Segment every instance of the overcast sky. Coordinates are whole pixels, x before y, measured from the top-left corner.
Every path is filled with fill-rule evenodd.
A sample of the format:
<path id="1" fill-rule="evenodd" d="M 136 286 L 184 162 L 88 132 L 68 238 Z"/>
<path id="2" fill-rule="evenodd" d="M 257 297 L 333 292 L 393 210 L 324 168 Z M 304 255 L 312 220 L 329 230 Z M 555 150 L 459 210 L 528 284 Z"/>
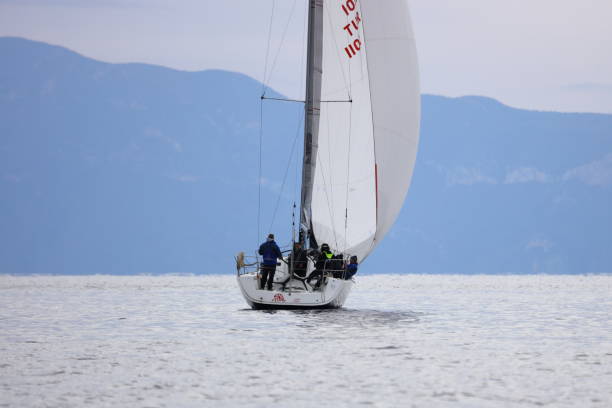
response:
<path id="1" fill-rule="evenodd" d="M 493 97 L 512 106 L 542 110 L 612 112 L 612 0 L 409 0 L 419 50 L 422 92 L 449 96 L 480 95 Z M 0 0 L 0 36 L 18 36 L 64 46 L 90 57 L 109 62 L 146 62 L 184 70 L 225 69 L 241 72 L 262 80 L 272 0 Z M 299 97 L 299 68 L 303 47 L 303 32 L 306 0 L 276 0 L 270 66 L 274 60 L 286 24 L 287 35 L 269 81 L 270 85 L 290 96 Z"/>

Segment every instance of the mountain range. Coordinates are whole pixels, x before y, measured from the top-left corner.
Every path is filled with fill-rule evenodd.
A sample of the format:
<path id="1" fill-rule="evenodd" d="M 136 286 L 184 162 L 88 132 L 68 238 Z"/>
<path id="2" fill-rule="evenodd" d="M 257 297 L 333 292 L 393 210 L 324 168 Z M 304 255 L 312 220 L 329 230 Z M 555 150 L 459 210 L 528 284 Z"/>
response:
<path id="1" fill-rule="evenodd" d="M 301 104 L 261 101 L 262 84 L 242 74 L 217 70 L 186 72 L 144 64 L 111 64 L 93 60 L 64 48 L 18 38 L 0 37 L 0 274 L 92 274 L 233 273 L 233 255 L 241 249 L 251 254 L 269 231 L 275 232 L 281 245 L 290 242 L 292 206 L 296 199 L 301 150 Z M 554 273 L 573 274 L 612 273 L 612 115 L 542 112 L 514 109 L 489 98 L 474 96 L 455 98 L 423 94 L 420 146 L 412 186 L 395 227 L 361 267 L 361 273 Z M 261 145 L 262 178 L 258 174 Z M 280 96 L 272 90 L 266 90 L 268 97 Z"/>

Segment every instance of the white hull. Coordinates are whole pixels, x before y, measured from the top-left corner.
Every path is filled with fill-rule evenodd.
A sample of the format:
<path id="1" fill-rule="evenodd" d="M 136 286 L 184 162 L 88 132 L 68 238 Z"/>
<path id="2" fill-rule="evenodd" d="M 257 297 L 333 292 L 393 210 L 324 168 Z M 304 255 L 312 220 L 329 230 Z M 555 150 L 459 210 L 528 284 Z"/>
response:
<path id="1" fill-rule="evenodd" d="M 260 280 L 256 273 L 247 273 L 237 277 L 239 287 L 246 301 L 252 308 L 259 309 L 302 309 L 325 308 L 340 308 L 346 300 L 354 283 L 353 280 L 348 280 L 332 278 L 327 278 L 325 283 L 321 288 L 321 290 L 313 291 L 309 285 L 305 285 L 300 281 L 291 281 L 290 284 L 285 286 L 284 291 L 280 282 L 284 281 L 285 276 L 282 272 L 279 276 L 282 280 L 275 279 L 273 290 L 259 290 Z"/>

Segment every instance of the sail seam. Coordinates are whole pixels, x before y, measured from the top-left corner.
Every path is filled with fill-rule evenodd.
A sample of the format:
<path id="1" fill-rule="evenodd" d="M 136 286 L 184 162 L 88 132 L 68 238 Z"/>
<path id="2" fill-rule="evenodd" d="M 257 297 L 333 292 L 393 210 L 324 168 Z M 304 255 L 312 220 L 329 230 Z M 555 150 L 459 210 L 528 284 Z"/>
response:
<path id="1" fill-rule="evenodd" d="M 362 15 L 362 27 L 364 42 L 364 47 L 366 70 L 368 79 L 369 89 L 368 91 L 370 103 L 370 111 L 372 128 L 373 151 L 375 171 L 375 202 L 376 224 L 373 237 L 368 253 L 374 246 L 378 229 L 378 174 L 376 154 L 376 141 L 374 129 L 374 108 L 372 102 L 372 86 L 369 63 L 369 58 L 367 58 L 368 47 L 367 44 L 369 40 L 366 35 L 367 31 L 367 12 L 365 16 L 360 3 L 359 7 Z M 362 258 L 361 262 L 363 262 Z"/>
<path id="2" fill-rule="evenodd" d="M 348 245 L 348 212 L 349 192 L 350 170 L 350 162 L 352 131 L 352 121 L 353 105 L 351 104 L 349 108 L 348 138 L 347 161 L 346 179 L 345 202 L 345 218 L 344 222 L 345 226 L 344 235 L 344 251 Z M 352 98 L 352 89 L 353 91 L 351 63 L 349 60 L 348 65 L 348 73 L 349 81 L 348 86 L 349 98 Z M 348 13 L 345 20 L 348 21 Z M 348 31 L 346 34 L 348 40 Z M 359 32 L 358 36 L 361 34 Z"/>

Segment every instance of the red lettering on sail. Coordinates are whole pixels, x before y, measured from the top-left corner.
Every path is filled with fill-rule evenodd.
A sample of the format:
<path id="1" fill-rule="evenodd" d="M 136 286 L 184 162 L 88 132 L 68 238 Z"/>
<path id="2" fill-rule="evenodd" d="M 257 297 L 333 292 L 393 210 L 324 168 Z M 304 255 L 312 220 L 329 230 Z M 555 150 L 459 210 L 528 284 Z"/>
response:
<path id="1" fill-rule="evenodd" d="M 361 43 L 360 39 L 355 39 L 352 43 L 345 47 L 345 51 L 350 59 L 351 58 L 361 49 Z"/>
<path id="2" fill-rule="evenodd" d="M 344 30 L 346 30 L 351 37 L 353 34 L 352 30 L 351 29 L 351 25 L 350 23 L 345 26 L 344 25 Z"/>
<path id="3" fill-rule="evenodd" d="M 349 59 L 356 55 L 362 46 L 362 41 L 360 38 L 352 39 L 351 37 L 358 36 L 361 21 L 361 17 L 358 11 L 356 11 L 356 0 L 342 0 L 341 9 L 349 19 L 348 23 L 342 27 L 342 28 L 349 38 L 349 44 L 343 48 Z"/>
<path id="4" fill-rule="evenodd" d="M 352 58 L 353 54 L 350 50 L 349 47 L 345 47 L 345 49 L 344 49 L 346 53 L 349 58 Z"/>
<path id="5" fill-rule="evenodd" d="M 356 0 L 347 0 L 345 1 L 344 1 L 341 7 L 345 14 L 348 16 L 350 11 L 354 11 L 356 6 Z"/>

